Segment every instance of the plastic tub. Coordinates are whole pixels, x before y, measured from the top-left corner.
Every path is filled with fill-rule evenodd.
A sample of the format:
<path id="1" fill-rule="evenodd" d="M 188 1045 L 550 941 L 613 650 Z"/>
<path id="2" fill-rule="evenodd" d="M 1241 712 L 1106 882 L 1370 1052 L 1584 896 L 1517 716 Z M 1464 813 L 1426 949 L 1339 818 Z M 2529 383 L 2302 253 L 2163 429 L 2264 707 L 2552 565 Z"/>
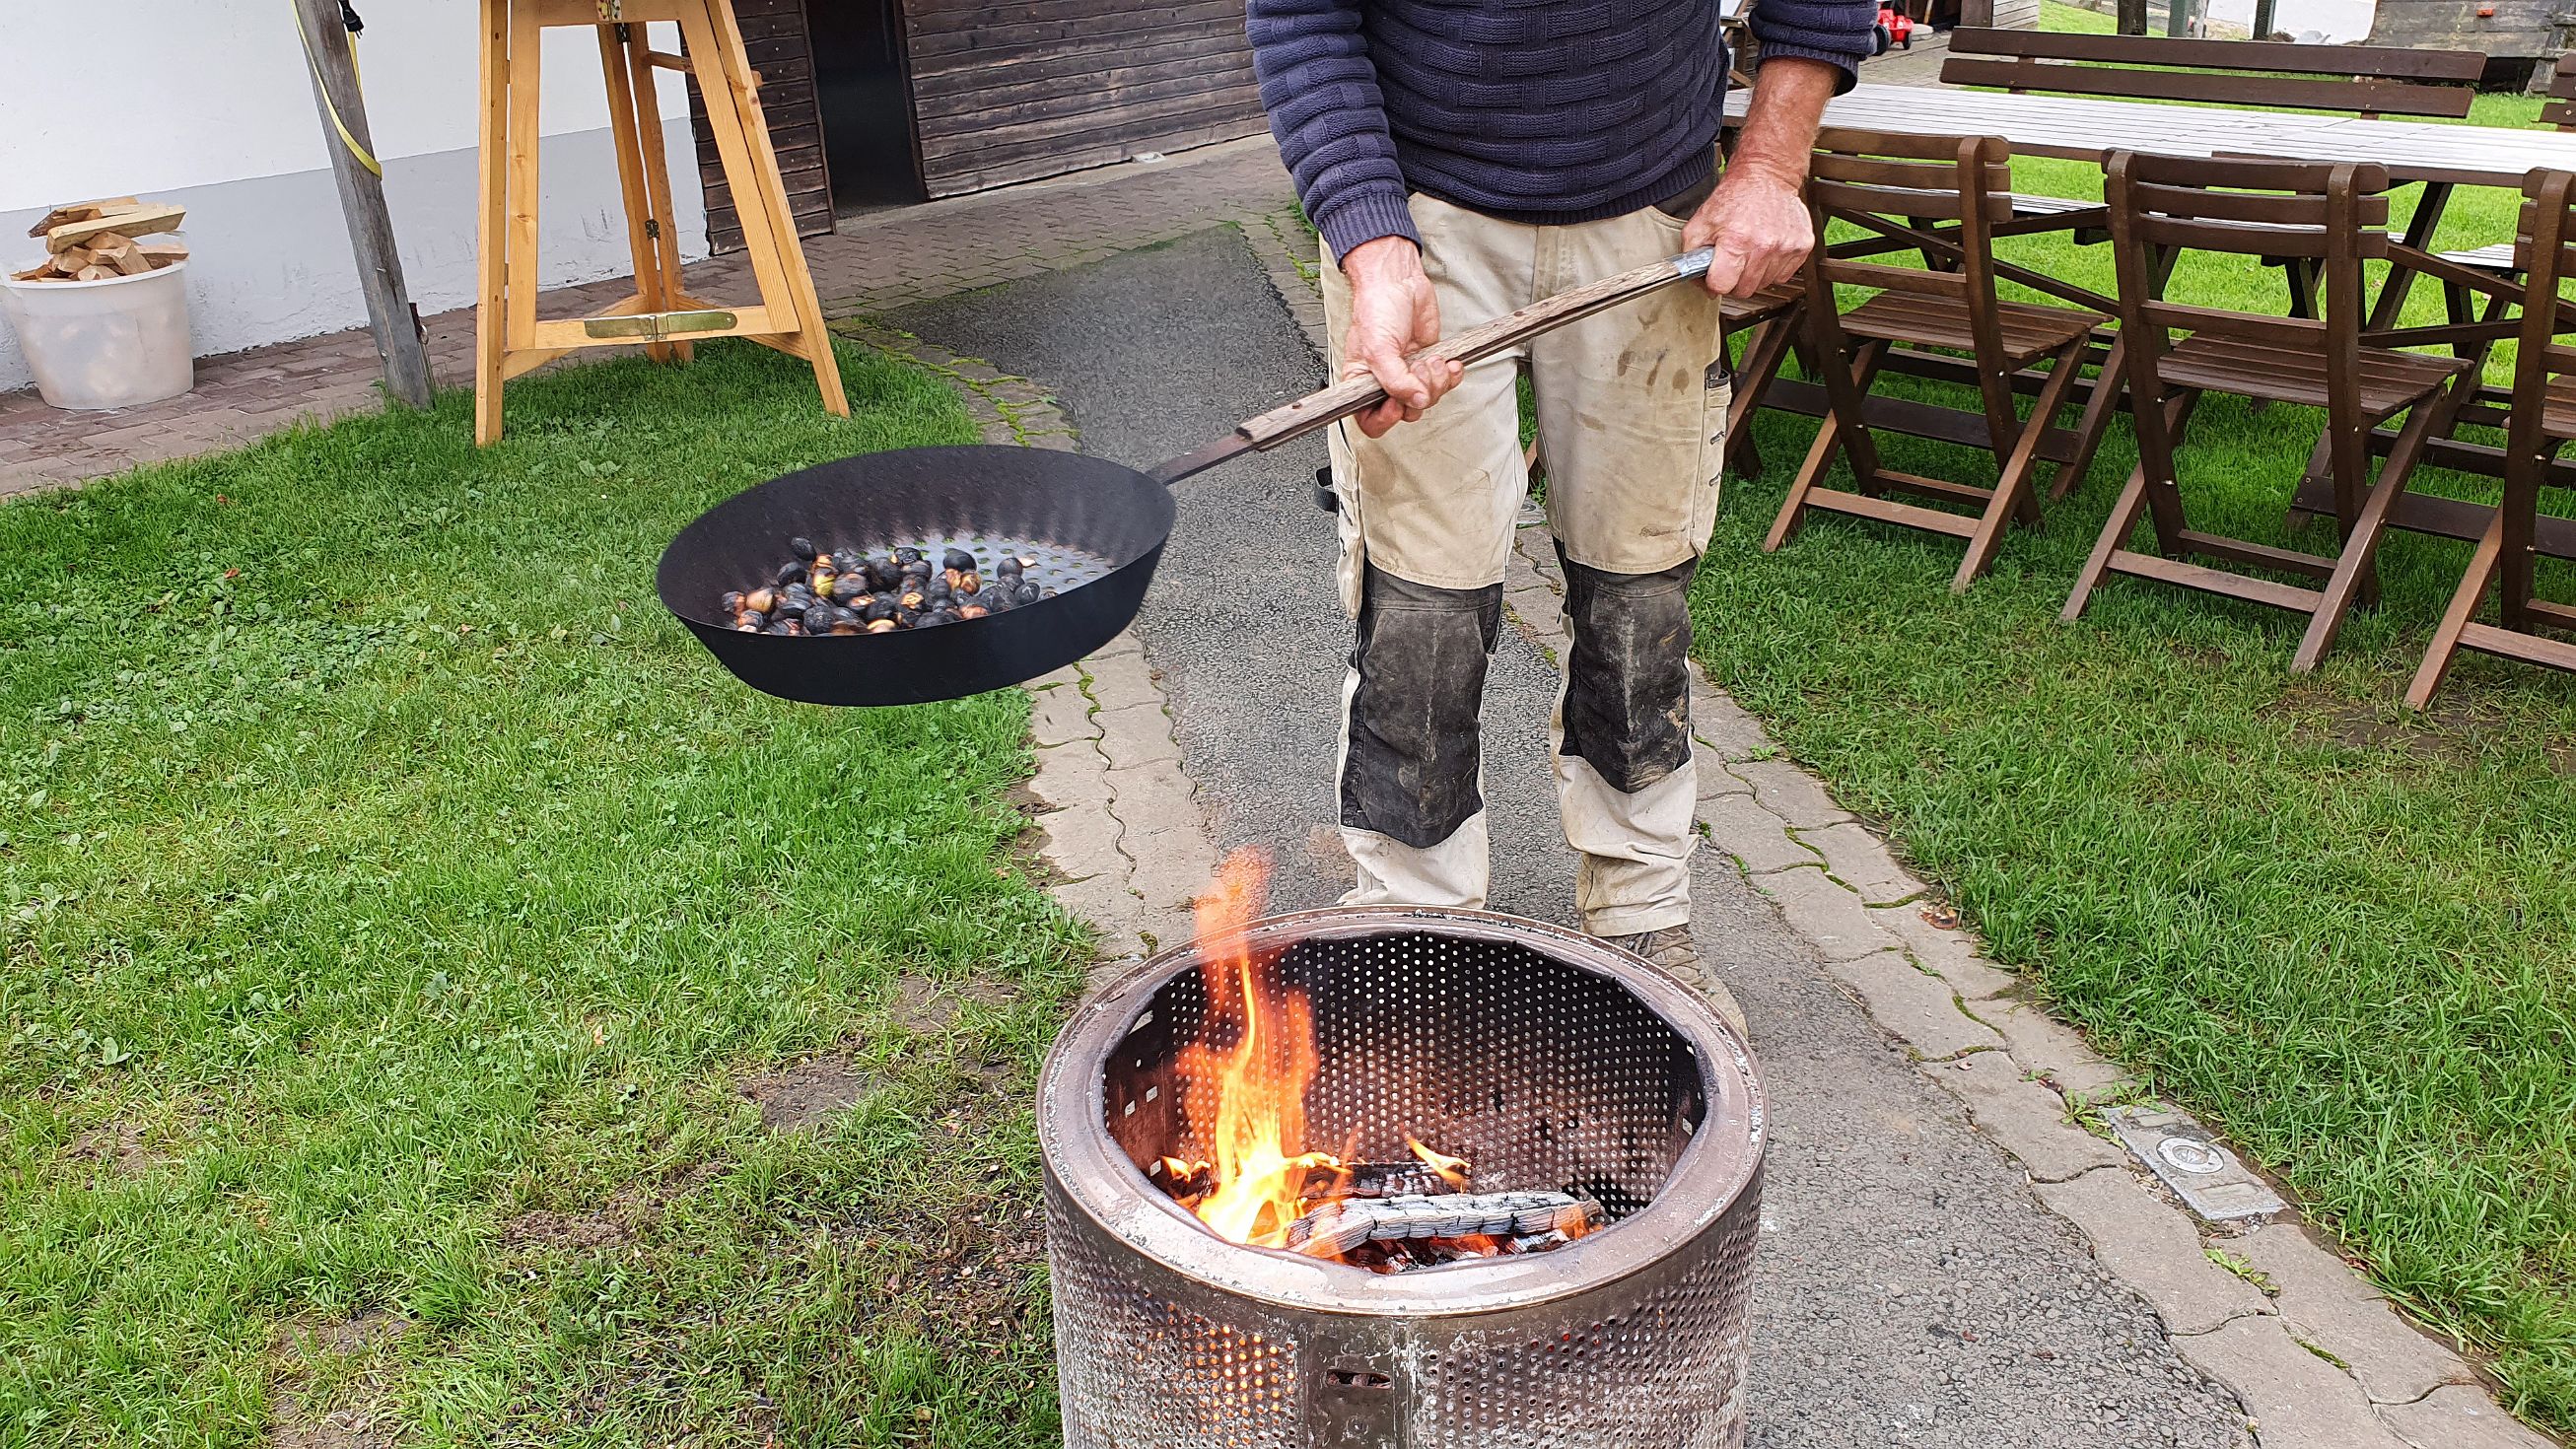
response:
<path id="1" fill-rule="evenodd" d="M 193 359 L 183 260 L 149 272 L 90 281 L 17 282 L 0 275 L 0 309 L 15 332 L 44 402 L 62 409 L 97 410 L 136 406 L 183 394 L 193 388 Z"/>

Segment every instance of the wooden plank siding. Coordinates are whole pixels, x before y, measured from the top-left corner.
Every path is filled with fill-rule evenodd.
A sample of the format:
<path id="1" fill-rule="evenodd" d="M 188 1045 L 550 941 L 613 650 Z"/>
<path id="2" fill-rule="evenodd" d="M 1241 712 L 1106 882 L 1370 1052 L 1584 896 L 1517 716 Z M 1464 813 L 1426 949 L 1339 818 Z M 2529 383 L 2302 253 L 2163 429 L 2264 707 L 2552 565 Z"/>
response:
<path id="1" fill-rule="evenodd" d="M 906 0 L 905 27 L 924 177 L 930 196 L 947 196 L 1126 159 L 1139 152 L 1166 150 L 1253 134 L 1265 127 L 1244 32 L 1244 0 L 1193 0 L 1133 6 L 1107 0 Z"/>
<path id="2" fill-rule="evenodd" d="M 2570 8 L 2563 0 L 2380 0 L 2367 43 L 2376 46 L 2476 50 L 2498 60 L 2552 60 L 2567 47 L 2570 31 L 2558 17 Z"/>
<path id="3" fill-rule="evenodd" d="M 809 236 L 833 231 L 834 220 L 803 0 L 733 0 L 749 63 L 760 79 L 759 96 L 799 235 Z M 710 249 L 718 254 L 741 249 L 741 229 L 694 76 L 689 81 L 692 122 L 705 198 Z"/>

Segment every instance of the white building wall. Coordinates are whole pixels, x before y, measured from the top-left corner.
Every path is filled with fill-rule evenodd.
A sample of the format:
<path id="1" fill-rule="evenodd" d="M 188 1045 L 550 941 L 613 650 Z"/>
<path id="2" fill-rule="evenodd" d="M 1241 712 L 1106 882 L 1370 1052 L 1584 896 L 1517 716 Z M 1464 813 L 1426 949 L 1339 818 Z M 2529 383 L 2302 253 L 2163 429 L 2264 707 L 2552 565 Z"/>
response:
<path id="1" fill-rule="evenodd" d="M 364 324 L 365 309 L 289 0 L 134 0 L 83 25 L 9 25 L 0 47 L 0 260 L 20 271 L 42 252 L 23 233 L 51 205 L 103 195 L 136 195 L 186 204 L 194 346 L 201 357 Z M 358 0 L 366 28 L 358 47 L 369 117 L 409 288 L 424 314 L 472 303 L 478 228 L 478 0 Z M 588 29 L 552 29 L 545 36 L 540 159 L 540 280 L 551 287 L 631 270 L 596 40 Z M 674 214 L 684 258 L 706 255 L 705 222 L 683 82 L 662 71 L 657 98 L 673 169 Z M 14 339 L 0 326 L 0 390 L 31 381 Z M 661 26 L 655 44 L 676 51 L 676 34 Z"/>

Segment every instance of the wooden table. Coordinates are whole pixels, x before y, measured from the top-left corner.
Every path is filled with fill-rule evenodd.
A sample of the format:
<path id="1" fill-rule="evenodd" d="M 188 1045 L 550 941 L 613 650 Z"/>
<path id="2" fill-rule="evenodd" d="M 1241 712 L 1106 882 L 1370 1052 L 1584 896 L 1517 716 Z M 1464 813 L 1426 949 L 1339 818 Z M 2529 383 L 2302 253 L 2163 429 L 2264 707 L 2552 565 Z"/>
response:
<path id="1" fill-rule="evenodd" d="M 1862 84 L 1828 103 L 1826 125 L 1895 134 L 2000 136 L 2017 154 L 2096 162 L 2121 149 L 2187 156 L 2241 155 L 2316 161 L 2356 160 L 2383 164 L 2395 181 L 2424 184 L 2425 193 L 2397 246 L 2390 274 L 2371 311 L 2370 330 L 2393 328 L 2417 274 L 2404 265 L 2406 255 L 2426 253 L 2453 186 L 2470 185 L 2519 190 L 2526 173 L 2538 167 L 2576 171 L 2576 133 L 2272 111 L 2256 111 L 1966 89 Z M 2409 491 L 2400 501 L 2391 521 L 2400 527 L 2473 541 L 2483 534 L 2491 509 Z M 2445 439 L 2427 448 L 2426 461 L 2477 472 L 2500 473 L 2500 450 Z M 2576 558 L 2576 525 L 2550 519 L 2543 551 Z M 1729 123 L 1740 121 L 1752 97 L 1738 90 L 1726 98 Z M 1799 401 L 1798 391 L 1774 386 L 1783 401 Z M 2315 501 L 2302 492 L 2300 507 Z"/>

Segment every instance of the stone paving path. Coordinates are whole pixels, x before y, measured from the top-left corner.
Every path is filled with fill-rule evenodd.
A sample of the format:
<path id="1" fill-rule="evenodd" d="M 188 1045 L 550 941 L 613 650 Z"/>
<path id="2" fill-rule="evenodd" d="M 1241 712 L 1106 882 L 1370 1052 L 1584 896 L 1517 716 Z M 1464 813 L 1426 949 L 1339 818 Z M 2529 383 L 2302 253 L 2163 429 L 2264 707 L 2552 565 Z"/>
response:
<path id="1" fill-rule="evenodd" d="M 1693 696 L 1703 783 L 1702 939 L 1753 1013 L 1758 1046 L 1776 1078 L 1845 1077 L 1845 1100 L 1784 1111 L 1766 1253 L 1766 1353 L 1757 1444 L 2236 1443 L 2369 1449 L 2535 1449 L 2547 1442 L 2503 1415 L 2466 1362 L 2402 1322 L 2325 1243 L 2291 1220 L 2244 1231 L 2199 1223 L 2099 1132 L 2093 1104 L 2122 1092 L 2118 1073 L 2038 1008 L 1965 935 L 1926 919 L 1921 883 L 1724 695 L 1702 682 Z M 845 334 L 916 358 L 953 381 L 994 440 L 1070 449 L 1077 427 L 1048 386 L 957 351 L 914 310 L 909 331 L 877 319 L 895 309 L 1065 271 L 1228 224 L 1256 257 L 1277 325 L 1321 343 L 1310 256 L 1270 148 L 1258 140 L 1009 191 L 886 213 L 809 244 L 819 286 Z M 1268 833 L 1300 851 L 1282 886 L 1313 901 L 1338 889 L 1328 810 L 1227 809 L 1226 789 L 1251 783 L 1192 740 L 1231 737 L 1269 708 L 1260 690 L 1227 706 L 1188 685 L 1195 623 L 1151 604 L 1142 629 L 1033 690 L 1041 825 L 1063 898 L 1119 956 L 1183 939 L 1188 897 L 1208 878 L 1218 843 Z M 202 362 L 197 393 L 113 416 L 56 414 L 25 393 L 0 395 L 0 495 L 75 482 L 156 458 L 181 457 L 378 403 L 365 334 L 344 333 Z M 1532 534 L 1506 584 L 1518 635 L 1497 665 L 1498 687 L 1543 690 L 1561 637 L 1554 562 Z M 2045 1340 L 2085 1336 L 2076 1319 L 2162 1345 L 2106 1378 L 2051 1358 Z M 2080 1244 L 2098 1267 L 2018 1302 L 1985 1289 Z M 430 318 L 433 370 L 451 385 L 469 374 L 471 313 Z M 1521 849 L 1531 877 L 1510 907 L 1561 917 L 1566 904 L 1541 883 L 1563 865 L 1561 845 Z M 1776 1184 L 1839 1173 L 1857 1201 L 1801 1203 Z M 1237 570 L 1312 577 L 1311 562 L 1284 543 Z M 1182 415 L 1188 443 L 1209 425 L 1202 388 L 1146 410 Z M 1311 350 L 1270 378 L 1270 402 L 1299 391 L 1321 366 Z M 692 287 L 720 294 L 743 281 L 730 262 L 692 268 Z M 549 299 L 550 314 L 614 299 L 613 281 Z M 1137 446 L 1132 404 L 1094 442 Z M 1325 531 L 1311 515 L 1276 533 L 1310 548 Z M 1870 1137 L 1913 1144 L 1851 1169 Z M 1931 1111 L 1891 1071 L 1944 1089 Z M 1058 332 L 1121 326 L 1098 315 L 1053 321 Z M 1934 1216 L 1917 1236 L 1897 1218 L 1927 1204 Z M 1960 1158 L 1957 1133 L 1972 1124 L 1978 1157 Z M 1920 1342 L 1873 1341 L 1893 1321 Z M 1313 461 L 1278 459 L 1280 485 Z M 1815 997 L 1826 984 L 1867 1017 Z"/>

